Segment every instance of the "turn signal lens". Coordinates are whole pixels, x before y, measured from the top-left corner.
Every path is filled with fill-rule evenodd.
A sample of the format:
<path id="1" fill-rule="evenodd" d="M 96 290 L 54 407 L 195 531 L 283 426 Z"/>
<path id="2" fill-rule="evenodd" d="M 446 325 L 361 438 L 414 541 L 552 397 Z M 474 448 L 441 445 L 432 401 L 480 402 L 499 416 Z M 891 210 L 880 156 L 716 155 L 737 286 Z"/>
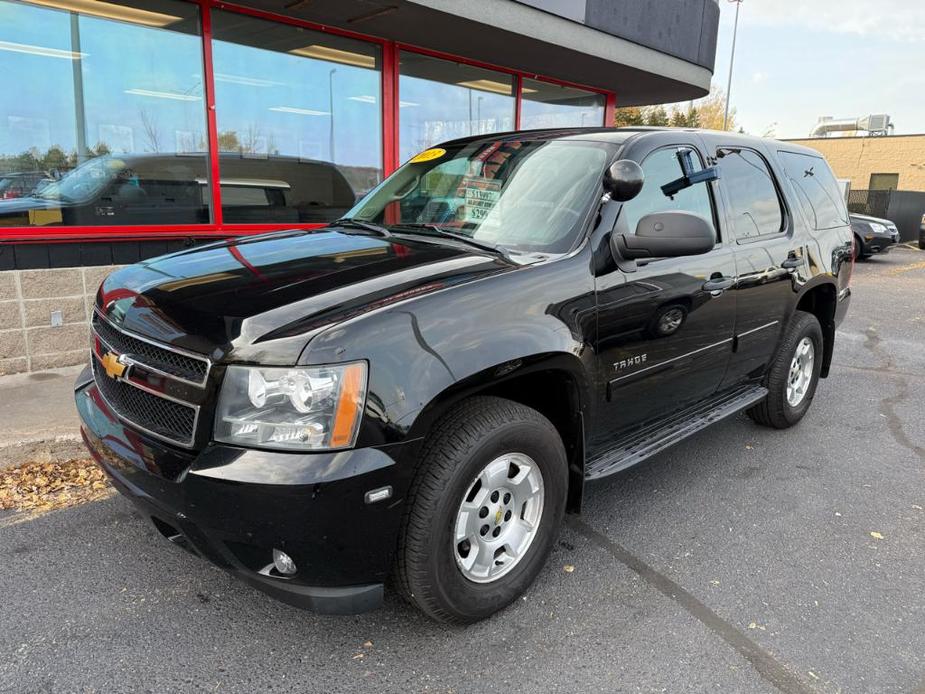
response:
<path id="1" fill-rule="evenodd" d="M 366 389 L 366 373 L 365 364 L 357 364 L 348 365 L 343 372 L 343 379 L 335 412 L 331 443 L 331 448 L 338 448 L 352 445 L 357 431 Z"/>

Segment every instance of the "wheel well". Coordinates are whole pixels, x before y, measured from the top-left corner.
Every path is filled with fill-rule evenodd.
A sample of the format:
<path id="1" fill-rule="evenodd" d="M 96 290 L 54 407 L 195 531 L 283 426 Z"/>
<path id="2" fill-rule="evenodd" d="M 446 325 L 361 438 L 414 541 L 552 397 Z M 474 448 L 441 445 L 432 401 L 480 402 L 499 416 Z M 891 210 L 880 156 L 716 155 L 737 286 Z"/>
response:
<path id="1" fill-rule="evenodd" d="M 520 403 L 541 413 L 554 425 L 562 440 L 569 463 L 569 487 L 567 509 L 572 512 L 580 510 L 584 473 L 584 437 L 579 388 L 575 378 L 565 370 L 542 370 L 528 373 L 491 385 L 479 391 L 478 395 L 493 395 Z"/>
<path id="2" fill-rule="evenodd" d="M 834 320 L 837 302 L 835 285 L 827 283 L 808 290 L 799 300 L 796 309 L 815 315 L 821 326 L 824 340 L 823 351 L 823 359 L 820 376 L 824 378 L 828 376 L 834 350 L 835 328 Z"/>
<path id="3" fill-rule="evenodd" d="M 544 365 L 536 363 L 520 366 L 525 370 L 497 378 L 498 367 L 488 369 L 455 385 L 435 398 L 417 418 L 420 426 L 413 427 L 412 436 L 426 437 L 435 425 L 450 409 L 471 396 L 488 395 L 509 399 L 536 410 L 552 422 L 563 441 L 569 463 L 569 485 L 567 511 L 577 512 L 580 506 L 584 476 L 584 431 L 581 405 L 582 399 L 579 377 L 560 365 Z"/>

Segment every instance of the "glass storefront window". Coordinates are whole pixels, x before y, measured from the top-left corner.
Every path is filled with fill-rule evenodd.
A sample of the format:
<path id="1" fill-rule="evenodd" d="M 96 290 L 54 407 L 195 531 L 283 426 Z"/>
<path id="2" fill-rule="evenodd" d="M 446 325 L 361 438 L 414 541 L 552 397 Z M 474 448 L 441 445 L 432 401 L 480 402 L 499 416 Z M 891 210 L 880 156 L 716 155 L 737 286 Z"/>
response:
<path id="1" fill-rule="evenodd" d="M 521 129 L 604 126 L 605 96 L 576 88 L 562 86 L 530 79 L 524 79 L 522 85 Z"/>
<path id="2" fill-rule="evenodd" d="M 515 106 L 513 77 L 508 74 L 434 58 L 402 50 L 400 54 L 399 101 L 399 147 L 400 159 L 403 163 L 419 152 L 439 142 L 466 136 L 513 130 Z"/>
<path id="3" fill-rule="evenodd" d="M 382 179 L 380 50 L 377 45 L 216 10 L 213 15 L 213 56 L 223 219 L 225 223 L 317 223 L 336 219 Z"/>
<path id="4" fill-rule="evenodd" d="M 201 37 L 197 5 L 173 0 L 139 0 L 130 7 L 96 0 L 37 0 L 31 3 L 0 1 L 0 57 L 4 73 L 0 111 L 0 226 L 191 224 L 210 222 Z"/>

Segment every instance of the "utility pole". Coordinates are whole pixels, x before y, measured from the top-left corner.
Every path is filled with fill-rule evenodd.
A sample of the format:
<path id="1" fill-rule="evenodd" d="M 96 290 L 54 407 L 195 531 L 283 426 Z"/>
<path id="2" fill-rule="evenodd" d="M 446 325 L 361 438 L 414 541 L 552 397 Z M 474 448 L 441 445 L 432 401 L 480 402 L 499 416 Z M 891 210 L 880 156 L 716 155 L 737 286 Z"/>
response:
<path id="1" fill-rule="evenodd" d="M 329 154 L 331 163 L 335 164 L 335 132 L 334 93 L 334 75 L 338 70 L 334 68 L 329 71 L 329 97 L 330 111 L 329 134 Z"/>
<path id="2" fill-rule="evenodd" d="M 728 118 L 731 98 L 731 86 L 734 62 L 739 14 L 740 7 L 743 0 L 727 0 L 736 4 L 736 10 L 732 45 L 729 72 L 727 85 L 725 109 L 723 125 L 723 131 L 727 129 Z"/>

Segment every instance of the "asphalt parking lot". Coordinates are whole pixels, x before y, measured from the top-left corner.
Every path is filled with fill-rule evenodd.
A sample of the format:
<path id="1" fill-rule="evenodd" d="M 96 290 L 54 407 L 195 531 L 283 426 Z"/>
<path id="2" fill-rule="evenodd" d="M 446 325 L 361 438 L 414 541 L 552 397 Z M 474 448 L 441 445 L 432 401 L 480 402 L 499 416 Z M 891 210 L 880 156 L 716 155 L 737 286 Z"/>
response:
<path id="1" fill-rule="evenodd" d="M 632 470 L 590 486 L 583 515 L 571 517 L 544 573 L 522 601 L 490 620 L 468 628 L 449 628 L 428 621 L 390 595 L 383 610 L 355 617 L 321 617 L 279 604 L 168 544 L 119 497 L 25 520 L 12 516 L 0 517 L 0 692 L 150 691 L 653 692 L 925 692 L 925 261 L 925 253 L 902 248 L 856 267 L 851 311 L 839 334 L 832 375 L 821 384 L 809 416 L 795 429 L 783 433 L 759 428 L 743 415 L 729 419 Z"/>

